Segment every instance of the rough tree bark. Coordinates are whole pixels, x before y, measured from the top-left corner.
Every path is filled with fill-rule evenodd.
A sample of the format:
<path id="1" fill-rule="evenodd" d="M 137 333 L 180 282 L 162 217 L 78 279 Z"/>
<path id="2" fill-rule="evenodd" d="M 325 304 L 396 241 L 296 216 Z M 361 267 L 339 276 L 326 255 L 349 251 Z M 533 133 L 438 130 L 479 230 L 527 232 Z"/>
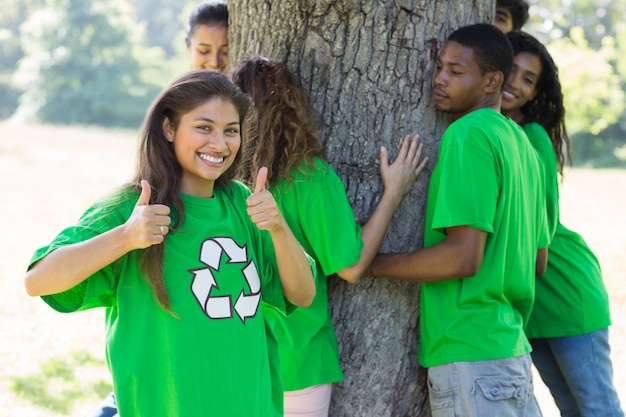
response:
<path id="1" fill-rule="evenodd" d="M 379 174 L 378 152 L 381 145 L 386 145 L 393 159 L 401 139 L 408 133 L 419 133 L 432 167 L 435 162 L 439 138 L 448 121 L 436 113 L 431 97 L 432 79 L 437 53 L 446 36 L 460 26 L 481 21 L 491 21 L 495 0 L 229 0 L 231 21 L 229 39 L 232 62 L 258 54 L 287 62 L 311 93 L 319 118 L 319 129 L 325 144 L 327 158 L 344 182 L 350 200 L 359 219 L 368 219 L 383 192 Z M 430 415 L 426 386 L 426 371 L 417 366 L 416 353 L 418 340 L 419 286 L 380 278 L 366 278 L 354 287 L 335 277 L 330 284 L 330 303 L 346 379 L 334 388 L 331 417 L 409 417 Z M 386 252 L 408 251 L 422 246 L 424 206 L 429 175 L 427 171 L 418 181 L 397 212 L 381 251 Z"/>

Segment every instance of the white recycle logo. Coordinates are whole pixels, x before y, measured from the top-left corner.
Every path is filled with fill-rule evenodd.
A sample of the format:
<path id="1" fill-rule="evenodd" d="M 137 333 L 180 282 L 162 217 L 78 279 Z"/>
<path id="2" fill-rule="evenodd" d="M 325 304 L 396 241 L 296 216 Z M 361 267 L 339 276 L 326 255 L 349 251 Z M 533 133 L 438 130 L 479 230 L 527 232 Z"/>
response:
<path id="1" fill-rule="evenodd" d="M 199 260 L 209 267 L 189 271 L 194 274 L 191 289 L 196 299 L 207 316 L 213 319 L 233 318 L 233 308 L 241 320 L 245 324 L 246 318 L 255 316 L 260 302 L 261 288 L 260 280 L 254 262 L 248 261 L 246 246 L 240 247 L 230 238 L 212 238 L 203 242 Z M 213 289 L 220 289 L 211 271 L 212 270 L 219 272 L 222 253 L 226 253 L 229 259 L 227 263 L 248 263 L 241 271 L 248 285 L 252 294 L 245 295 L 243 289 L 232 307 L 231 295 L 217 296 L 210 295 Z"/>

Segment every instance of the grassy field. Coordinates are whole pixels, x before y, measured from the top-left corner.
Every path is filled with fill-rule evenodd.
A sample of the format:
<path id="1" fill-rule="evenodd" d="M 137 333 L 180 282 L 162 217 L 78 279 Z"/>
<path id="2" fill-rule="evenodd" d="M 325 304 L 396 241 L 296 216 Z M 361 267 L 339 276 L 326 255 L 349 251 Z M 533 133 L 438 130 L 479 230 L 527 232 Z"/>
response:
<path id="1" fill-rule="evenodd" d="M 1 258 L 0 267 L 0 408 L 0 417 L 50 417 L 62 415 L 74 417 L 88 417 L 102 397 L 110 390 L 109 377 L 103 359 L 103 310 L 65 315 L 54 312 L 38 299 L 29 298 L 25 293 L 22 281 L 29 258 L 36 248 L 48 242 L 62 228 L 73 223 L 89 203 L 128 178 L 133 171 L 136 137 L 136 132 L 93 129 L 31 126 L 15 126 L 0 122 L 0 219 L 5 238 L 0 241 Z M 626 404 L 626 288 L 622 283 L 626 270 L 626 222 L 622 216 L 626 211 L 626 171 L 574 169 L 567 171 L 561 194 L 563 224 L 582 234 L 599 257 L 611 299 L 613 322 L 611 333 L 615 379 L 623 404 Z M 552 401 L 541 381 L 536 380 L 536 392 L 545 417 L 559 416 Z"/>

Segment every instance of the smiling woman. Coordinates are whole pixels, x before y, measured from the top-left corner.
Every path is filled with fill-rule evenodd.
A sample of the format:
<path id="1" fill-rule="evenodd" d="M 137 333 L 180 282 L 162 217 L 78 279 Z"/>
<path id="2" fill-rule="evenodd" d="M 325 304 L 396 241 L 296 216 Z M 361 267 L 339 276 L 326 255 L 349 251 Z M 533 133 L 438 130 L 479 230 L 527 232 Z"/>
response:
<path id="1" fill-rule="evenodd" d="M 569 140 L 565 125 L 563 95 L 556 65 L 544 45 L 531 35 L 524 32 L 509 32 L 508 37 L 514 49 L 514 67 L 503 94 L 502 112 L 520 124 L 540 157 L 547 182 L 546 204 L 552 239 L 549 248 L 548 264 L 545 274 L 537 279 L 534 306 L 526 327 L 526 334 L 533 348 L 532 355 L 533 361 L 541 376 L 550 389 L 562 415 L 602 415 L 623 416 L 618 395 L 613 384 L 613 372 L 610 350 L 608 328 L 611 323 L 608 296 L 598 259 L 581 236 L 565 227 L 560 221 L 559 208 L 558 174 L 563 172 L 563 166 L 569 155 Z"/>
<path id="2" fill-rule="evenodd" d="M 227 3 L 220 1 L 200 3 L 191 13 L 189 17 L 186 36 L 186 45 L 191 58 L 192 68 L 197 69 L 210 69 L 222 72 L 225 71 L 229 61 L 228 54 L 229 50 L 228 43 L 228 14 Z"/>
<path id="3" fill-rule="evenodd" d="M 511 74 L 507 81 L 502 97 L 502 113 L 519 123 L 523 121 L 525 117 L 521 110 L 524 105 L 534 99 L 537 94 L 536 87 L 542 73 L 542 63 L 539 57 L 535 54 L 523 51 L 516 54 Z"/>
<path id="4" fill-rule="evenodd" d="M 174 152 L 182 168 L 180 191 L 187 194 L 205 197 L 213 197 L 213 183 L 231 167 L 238 153 L 241 144 L 239 112 L 231 102 L 215 97 L 182 116 L 175 127 L 169 117 L 164 118 L 163 129 L 168 141 L 173 144 Z"/>
<path id="5" fill-rule="evenodd" d="M 265 188 L 266 169 L 260 171 L 253 194 L 240 183 L 231 181 L 241 139 L 240 131 L 250 104 L 249 99 L 220 72 L 200 70 L 183 75 L 162 92 L 148 113 L 143 129 L 135 179 L 91 206 L 74 226 L 64 229 L 52 242 L 36 251 L 30 261 L 25 283 L 28 294 L 40 297 L 60 313 L 106 307 L 107 355 L 114 382 L 115 395 L 120 415 L 189 416 L 205 414 L 207 399 L 219 415 L 282 416 L 282 402 L 269 360 L 269 347 L 261 301 L 288 314 L 297 306 L 308 306 L 316 293 L 311 264 L 282 217 L 271 194 Z M 250 395 L 252 401 L 240 402 L 241 393 L 231 389 L 234 384 Z M 221 265 L 224 251 L 230 254 L 228 265 Z M 180 358 L 172 364 L 169 358 Z"/>
<path id="6" fill-rule="evenodd" d="M 220 0 L 199 3 L 190 13 L 187 24 L 185 39 L 186 47 L 189 54 L 192 69 L 208 69 L 225 73 L 229 62 L 228 53 L 228 22 L 229 16 L 226 2 Z M 111 417 L 117 415 L 114 393 L 110 393 L 92 417 Z M 208 160 L 214 158 L 206 154 L 199 154 L 199 157 Z M 212 186 L 207 192 L 207 196 L 212 195 Z M 168 118 L 166 120 L 170 125 L 168 129 L 173 129 Z M 200 126 L 199 129 L 211 129 L 208 127 Z"/>

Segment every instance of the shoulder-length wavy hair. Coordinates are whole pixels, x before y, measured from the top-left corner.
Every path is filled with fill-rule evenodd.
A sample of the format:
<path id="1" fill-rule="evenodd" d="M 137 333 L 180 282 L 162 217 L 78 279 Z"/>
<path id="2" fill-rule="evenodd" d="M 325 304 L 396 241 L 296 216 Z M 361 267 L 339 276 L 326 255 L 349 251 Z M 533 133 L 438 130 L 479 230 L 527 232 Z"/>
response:
<path id="1" fill-rule="evenodd" d="M 264 166 L 268 168 L 268 182 L 270 186 L 282 179 L 291 180 L 291 172 L 299 167 L 302 162 L 312 164 L 315 157 L 323 157 L 323 147 L 315 126 L 315 114 L 309 95 L 285 64 L 257 56 L 240 63 L 232 74 L 232 80 L 242 91 L 250 96 L 254 104 L 254 109 L 250 131 L 250 137 L 246 144 L 242 146 L 243 160 L 238 173 L 243 182 L 251 186 L 259 169 Z"/>
<path id="2" fill-rule="evenodd" d="M 520 31 L 512 31 L 507 34 L 515 55 L 521 52 L 525 52 L 535 55 L 540 59 L 542 70 L 536 85 L 536 94 L 534 98 L 524 105 L 520 110 L 524 117 L 521 124 L 533 122 L 539 123 L 547 132 L 552 143 L 557 159 L 559 172 L 562 176 L 565 163 L 571 164 L 570 144 L 565 123 L 565 111 L 562 90 L 558 74 L 558 69 L 549 53 L 543 44 L 530 34 Z"/>
<path id="3" fill-rule="evenodd" d="M 140 138 L 136 172 L 131 186 L 140 191 L 140 182 L 143 178 L 148 181 L 152 189 L 150 204 L 164 204 L 171 208 L 173 220 L 171 228 L 174 232 L 184 219 L 184 207 L 179 192 L 182 173 L 182 168 L 175 155 L 172 144 L 167 140 L 163 127 L 164 118 L 168 118 L 174 130 L 179 126 L 182 116 L 210 100 L 217 98 L 232 103 L 238 113 L 241 126 L 241 142 L 245 143 L 245 126 L 244 122 L 251 104 L 249 98 L 224 75 L 218 72 L 209 70 L 198 70 L 188 72 L 177 79 L 158 96 L 147 113 Z M 141 251 L 139 260 L 142 273 L 152 289 L 160 305 L 171 312 L 169 298 L 164 284 L 163 269 L 163 261 L 164 245 L 153 245 Z M 216 181 L 216 187 L 227 188 L 235 174 L 235 168 L 242 157 L 238 152 L 230 169 L 223 173 Z"/>

